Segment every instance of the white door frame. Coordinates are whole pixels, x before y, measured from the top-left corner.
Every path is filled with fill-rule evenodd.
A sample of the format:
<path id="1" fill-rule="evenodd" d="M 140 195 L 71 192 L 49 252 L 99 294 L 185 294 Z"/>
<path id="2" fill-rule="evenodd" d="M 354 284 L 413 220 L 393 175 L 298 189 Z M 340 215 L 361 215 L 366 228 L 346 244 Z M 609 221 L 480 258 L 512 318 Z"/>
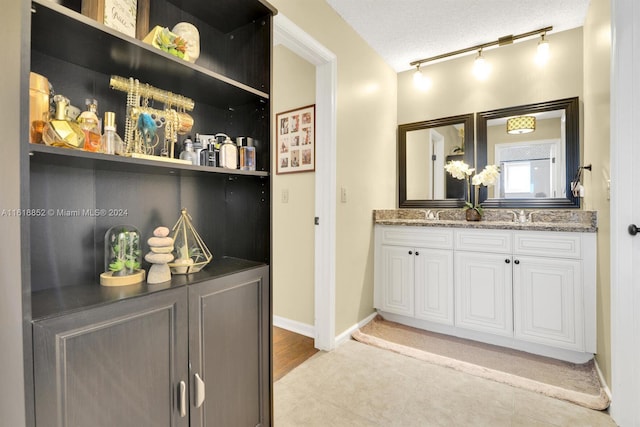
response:
<path id="1" fill-rule="evenodd" d="M 316 136 L 315 203 L 315 214 L 319 221 L 315 229 L 314 305 L 315 315 L 315 348 L 328 351 L 335 348 L 335 280 L 336 214 L 336 105 L 337 83 L 337 56 L 330 51 L 281 13 L 274 17 L 274 45 L 281 44 L 304 59 L 316 66 Z"/>
<path id="2" fill-rule="evenodd" d="M 611 310 L 612 400 L 610 412 L 615 422 L 622 426 L 640 426 L 640 407 L 637 403 L 640 396 L 640 304 L 640 269 L 637 265 L 640 258 L 640 236 L 632 237 L 627 231 L 628 224 L 640 225 L 640 197 L 638 190 L 640 183 L 640 149 L 637 125 L 640 114 L 640 55 L 637 49 L 640 44 L 640 4 L 635 0 L 616 0 L 611 2 L 612 49 L 611 88 Z"/>
<path id="3" fill-rule="evenodd" d="M 431 188 L 429 191 L 432 201 L 446 198 L 444 192 L 445 186 L 445 173 L 443 173 L 445 163 L 444 148 L 444 136 L 434 129 L 430 129 L 430 143 L 429 141 L 430 158 L 433 159 L 434 154 L 436 160 L 431 162 L 432 172 L 432 179 L 430 179 Z"/>

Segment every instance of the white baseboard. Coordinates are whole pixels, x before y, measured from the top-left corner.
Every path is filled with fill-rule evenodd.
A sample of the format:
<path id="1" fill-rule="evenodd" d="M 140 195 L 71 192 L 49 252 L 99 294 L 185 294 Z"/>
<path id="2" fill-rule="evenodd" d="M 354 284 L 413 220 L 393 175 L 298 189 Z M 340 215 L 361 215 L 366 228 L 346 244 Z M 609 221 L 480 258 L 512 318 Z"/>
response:
<path id="1" fill-rule="evenodd" d="M 273 318 L 273 326 L 274 326 L 315 339 L 315 326 L 274 315 Z M 335 347 L 337 347 L 344 342 L 350 339 L 352 333 L 368 323 L 378 314 L 374 312 L 356 324 L 344 331 L 339 335 L 335 337 Z"/>
<path id="2" fill-rule="evenodd" d="M 352 326 L 340 334 L 335 338 L 335 346 L 336 348 L 341 344 L 347 341 L 351 338 L 351 334 L 356 330 L 360 328 L 368 323 L 373 320 L 378 313 L 374 312 L 356 324 Z"/>
<path id="3" fill-rule="evenodd" d="M 302 335 L 315 339 L 315 326 L 307 324 L 293 320 L 273 315 L 273 325 L 280 328 Z"/>

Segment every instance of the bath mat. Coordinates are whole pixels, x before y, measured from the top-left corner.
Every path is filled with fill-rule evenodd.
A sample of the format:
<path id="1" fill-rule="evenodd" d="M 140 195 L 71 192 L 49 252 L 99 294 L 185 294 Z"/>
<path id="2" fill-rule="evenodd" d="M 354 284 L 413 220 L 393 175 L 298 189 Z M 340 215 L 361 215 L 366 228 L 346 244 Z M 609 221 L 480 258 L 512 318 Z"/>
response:
<path id="1" fill-rule="evenodd" d="M 385 320 L 378 316 L 351 335 L 355 340 L 431 363 L 451 368 L 456 370 L 567 401 L 596 410 L 604 410 L 609 406 L 610 400 L 601 383 L 593 360 L 583 364 L 577 364 L 535 355 L 520 351 L 422 330 Z"/>

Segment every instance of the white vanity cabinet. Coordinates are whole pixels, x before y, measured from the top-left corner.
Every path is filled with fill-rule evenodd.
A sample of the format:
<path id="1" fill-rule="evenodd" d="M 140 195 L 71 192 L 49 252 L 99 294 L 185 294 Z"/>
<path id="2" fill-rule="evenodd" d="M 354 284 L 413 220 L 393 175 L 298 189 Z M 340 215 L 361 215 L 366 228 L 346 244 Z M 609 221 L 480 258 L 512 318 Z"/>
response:
<path id="1" fill-rule="evenodd" d="M 375 277 L 375 285 L 374 306 L 381 311 L 444 324 L 453 325 L 453 231 L 445 229 L 425 229 L 421 227 L 380 227 L 376 228 Z"/>
<path id="2" fill-rule="evenodd" d="M 596 232 L 541 231 L 508 229 L 376 225 L 375 306 L 387 319 L 412 326 L 579 363 L 589 360 L 596 349 Z"/>
<path id="3" fill-rule="evenodd" d="M 455 322 L 458 327 L 511 337 L 513 336 L 512 272 L 511 267 L 511 234 L 507 231 L 485 230 L 455 230 L 455 310 Z"/>
<path id="4" fill-rule="evenodd" d="M 513 274 L 514 336 L 519 339 L 579 351 L 589 351 L 594 352 L 596 348 L 587 348 L 585 340 L 585 323 L 596 314 L 585 316 L 585 287 L 587 291 L 595 278 L 589 277 L 590 268 L 594 267 L 595 259 L 587 261 L 582 259 L 582 247 L 587 244 L 579 233 L 514 233 Z M 584 278 L 583 269 L 588 273 Z"/>

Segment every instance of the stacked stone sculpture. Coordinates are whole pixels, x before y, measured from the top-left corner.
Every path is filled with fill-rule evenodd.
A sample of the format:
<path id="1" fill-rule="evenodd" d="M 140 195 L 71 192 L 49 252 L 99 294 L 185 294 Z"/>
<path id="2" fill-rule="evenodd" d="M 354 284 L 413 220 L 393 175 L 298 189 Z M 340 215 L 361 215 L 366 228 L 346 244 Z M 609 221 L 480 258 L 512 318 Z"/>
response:
<path id="1" fill-rule="evenodd" d="M 166 227 L 161 226 L 156 228 L 153 233 L 153 237 L 150 237 L 147 242 L 150 248 L 150 252 L 145 255 L 145 260 L 153 265 L 149 269 L 147 280 L 147 284 L 156 284 L 165 282 L 171 280 L 171 272 L 168 263 L 173 261 L 174 257 L 172 253 L 174 246 L 174 240 L 169 235 L 170 230 Z"/>

